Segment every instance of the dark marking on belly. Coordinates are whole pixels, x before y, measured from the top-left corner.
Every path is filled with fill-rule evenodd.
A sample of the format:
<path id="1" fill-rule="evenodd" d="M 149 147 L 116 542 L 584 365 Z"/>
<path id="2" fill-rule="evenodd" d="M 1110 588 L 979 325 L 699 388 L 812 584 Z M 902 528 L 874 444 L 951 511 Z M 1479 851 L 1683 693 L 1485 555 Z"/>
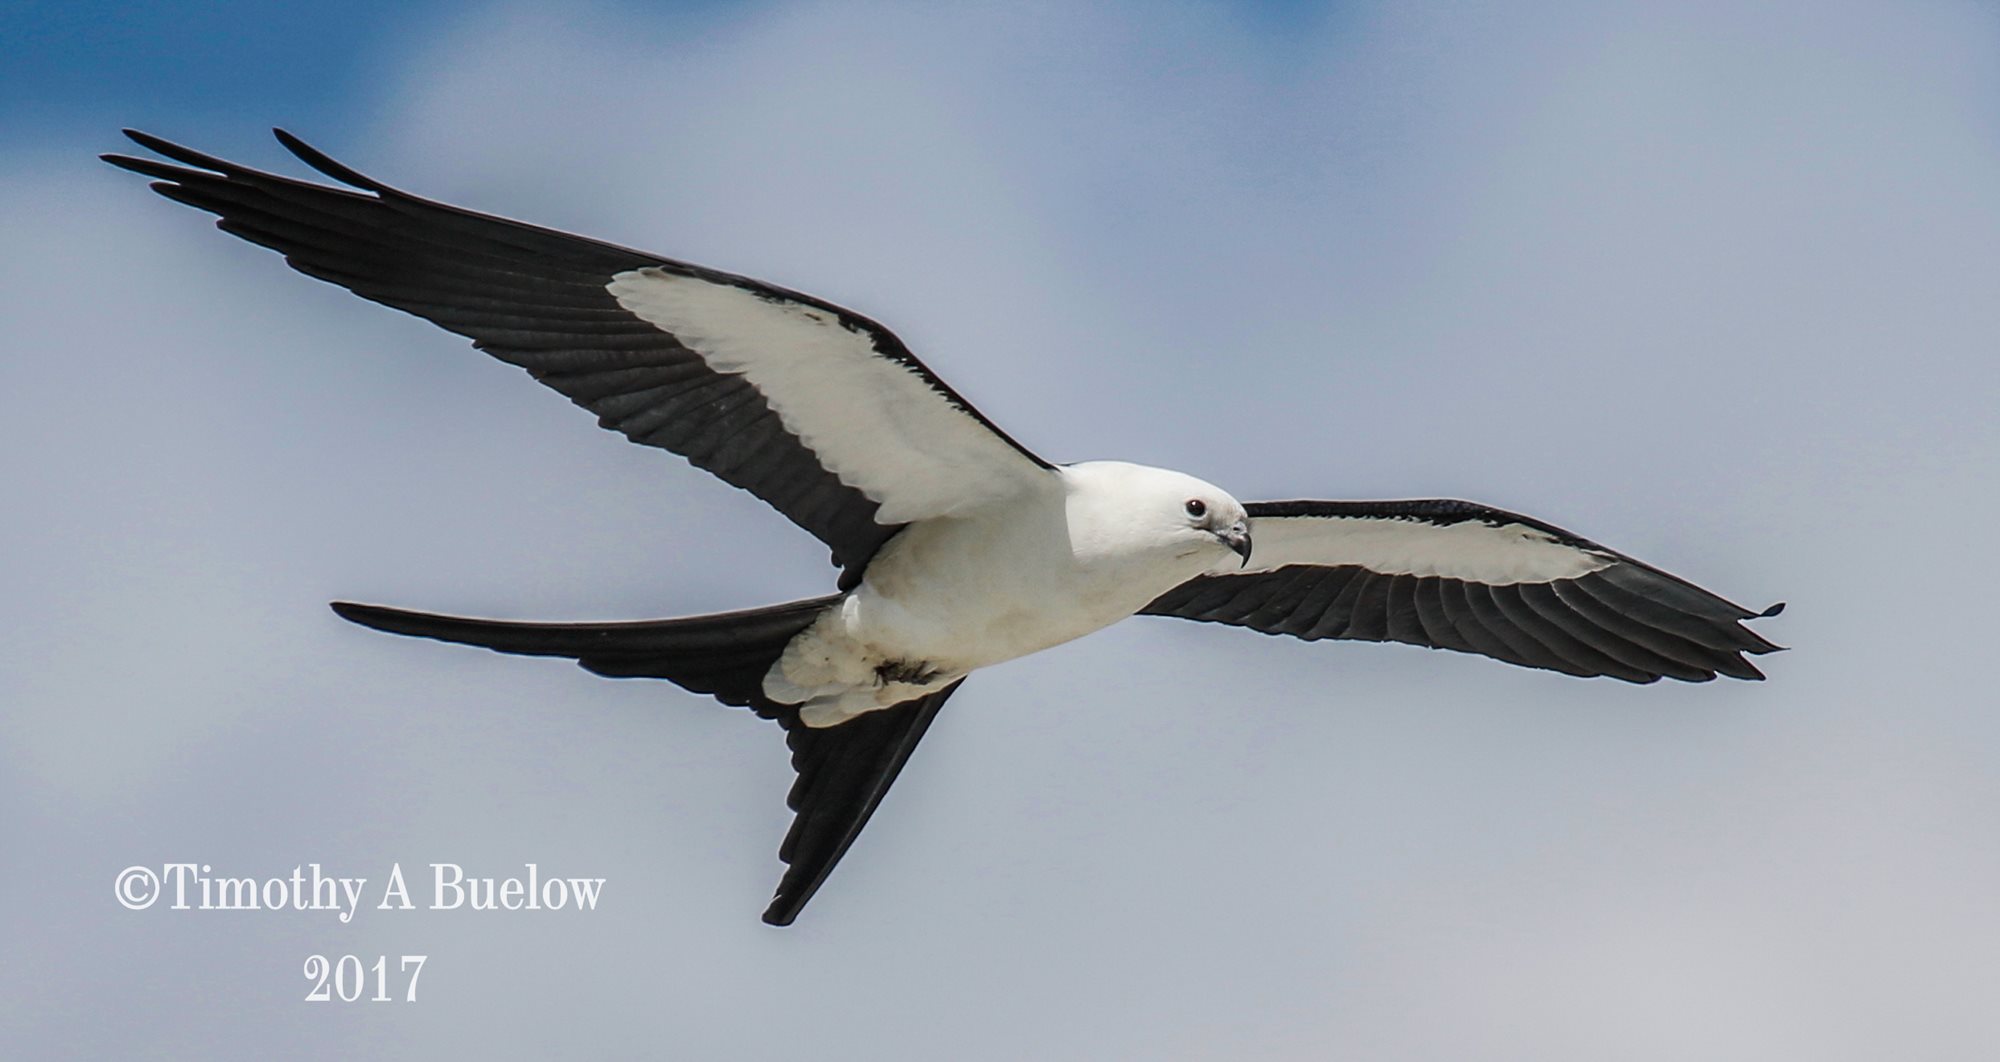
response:
<path id="1" fill-rule="evenodd" d="M 926 661 L 891 660 L 880 664 L 875 669 L 878 685 L 886 685 L 892 683 L 904 683 L 916 685 L 928 684 L 936 679 L 942 672 Z"/>

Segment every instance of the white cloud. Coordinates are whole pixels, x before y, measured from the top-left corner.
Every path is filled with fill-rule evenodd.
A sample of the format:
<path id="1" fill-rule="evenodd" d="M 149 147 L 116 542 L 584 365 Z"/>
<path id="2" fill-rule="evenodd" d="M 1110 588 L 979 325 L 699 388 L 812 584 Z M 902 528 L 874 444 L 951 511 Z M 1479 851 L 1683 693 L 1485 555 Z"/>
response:
<path id="1" fill-rule="evenodd" d="M 1961 1056 L 1990 1039 L 1994 784 L 1980 753 L 1996 736 L 1982 662 L 1994 464 L 1996 174 L 1990 17 L 1974 7 L 1550 8 L 1533 17 L 1409 7 L 1324 18 L 1296 34 L 1223 6 L 774 7 L 658 17 L 526 5 L 475 10 L 407 58 L 368 124 L 307 139 L 403 188 L 806 287 L 883 318 L 998 423 L 1052 458 L 1131 457 L 1184 467 L 1249 496 L 1468 495 L 1541 514 L 1759 605 L 1789 595 L 1770 683 L 1639 688 L 1579 682 L 1400 647 L 1305 645 L 1162 621 L 1138 622 L 976 678 L 952 705 L 860 846 L 794 932 L 758 927 L 787 778 L 776 733 L 668 688 L 353 631 L 321 610 L 329 597 L 548 618 L 689 613 L 823 591 L 822 551 L 750 499 L 595 429 L 583 414 L 433 330 L 296 277 L 117 176 L 39 154 L 0 171 L 10 243 L 0 298 L 12 330 L 0 409 L 22 441 L 0 464 L 22 516 L 0 532 L 12 555 L 5 820 L 53 876 L 0 888 L 33 961 L 0 976 L 0 996 L 60 1001 L 15 1023 L 39 1047 L 322 1037 L 328 1053 L 364 1051 L 384 1026 L 308 1013 L 293 974 L 307 952 L 431 950 L 425 1000 L 397 1028 L 455 1053 L 582 1050 L 986 1056 L 1771 1057 Z M 185 857 L 264 875 L 315 859 L 378 875 L 390 860 L 542 864 L 611 878 L 601 913 L 565 924 L 419 916 L 337 930 L 303 918 L 204 919 L 116 910 L 103 884 L 123 864 Z M 113 998 L 136 1002 L 125 1024 L 64 1025 Z M 277 165 L 246 133 L 220 153 Z"/>

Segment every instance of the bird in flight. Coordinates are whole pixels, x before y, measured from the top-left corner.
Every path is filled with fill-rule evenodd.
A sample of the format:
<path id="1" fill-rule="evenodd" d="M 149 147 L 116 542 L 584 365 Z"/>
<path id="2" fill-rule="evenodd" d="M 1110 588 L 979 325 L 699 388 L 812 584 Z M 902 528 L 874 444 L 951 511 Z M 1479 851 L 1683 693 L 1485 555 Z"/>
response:
<path id="1" fill-rule="evenodd" d="M 170 161 L 111 154 L 104 161 L 151 178 L 160 195 L 216 215 L 221 230 L 279 252 L 294 269 L 470 338 L 476 348 L 523 369 L 635 443 L 666 449 L 763 500 L 830 548 L 840 576 L 830 595 L 725 614 L 636 622 L 554 624 L 461 618 L 341 602 L 333 610 L 363 626 L 510 653 L 568 658 L 600 676 L 660 678 L 776 721 L 786 732 L 796 779 L 787 800 L 796 817 L 778 853 L 787 866 L 764 921 L 790 925 L 858 835 L 940 709 L 972 671 L 1067 642 L 1135 614 L 1173 616 L 1307 639 L 1392 641 L 1483 655 L 1517 665 L 1636 682 L 1764 677 L 1745 656 L 1779 649 L 1742 623 L 1782 608 L 1753 612 L 1661 570 L 1534 518 L 1459 500 L 1241 502 L 1216 486 L 1180 472 L 1114 461 L 1053 464 L 1026 450 L 929 371 L 889 329 L 844 307 L 758 280 L 426 200 L 361 175 L 279 129 L 282 145 L 343 188 L 260 172 L 130 129 L 127 137 Z"/>

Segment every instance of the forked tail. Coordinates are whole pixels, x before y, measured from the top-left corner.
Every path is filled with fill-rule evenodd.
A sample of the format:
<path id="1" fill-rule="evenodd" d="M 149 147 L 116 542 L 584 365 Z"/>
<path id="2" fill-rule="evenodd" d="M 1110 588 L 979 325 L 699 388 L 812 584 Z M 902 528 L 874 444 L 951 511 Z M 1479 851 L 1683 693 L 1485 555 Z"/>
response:
<path id="1" fill-rule="evenodd" d="M 763 919 L 773 925 L 790 925 L 855 840 L 936 715 L 959 684 L 825 728 L 805 727 L 796 707 L 774 703 L 763 695 L 762 679 L 790 641 L 841 598 L 837 595 L 738 612 L 643 622 L 556 624 L 467 619 L 342 602 L 331 606 L 343 618 L 384 632 L 425 637 L 508 653 L 569 658 L 606 677 L 659 677 L 734 706 L 748 706 L 785 727 L 797 777 L 786 802 L 797 814 L 778 854 L 789 866 Z"/>

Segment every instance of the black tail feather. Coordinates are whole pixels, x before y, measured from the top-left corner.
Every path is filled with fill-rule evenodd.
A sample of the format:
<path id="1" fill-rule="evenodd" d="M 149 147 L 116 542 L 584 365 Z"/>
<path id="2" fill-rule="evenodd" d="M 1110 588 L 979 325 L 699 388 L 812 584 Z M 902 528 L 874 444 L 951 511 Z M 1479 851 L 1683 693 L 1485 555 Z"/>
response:
<path id="1" fill-rule="evenodd" d="M 962 679 L 936 692 L 889 708 L 868 712 L 836 726 L 817 729 L 788 723 L 788 741 L 798 778 L 787 799 L 796 816 L 778 854 L 789 866 L 762 920 L 776 926 L 790 925 L 856 839 L 946 700 L 962 685 Z"/>
<path id="2" fill-rule="evenodd" d="M 957 683 L 933 693 L 826 728 L 805 727 L 795 706 L 772 703 L 762 692 L 762 679 L 788 642 L 839 599 L 838 595 L 731 613 L 641 622 L 552 624 L 460 618 L 343 602 L 331 606 L 340 617 L 376 630 L 486 648 L 503 653 L 571 658 L 598 675 L 660 678 L 776 720 L 786 729 L 797 779 L 786 800 L 796 816 L 778 854 L 788 867 L 762 920 L 776 926 L 790 925 L 859 835 Z"/>
<path id="3" fill-rule="evenodd" d="M 773 718 L 787 710 L 763 697 L 761 680 L 789 641 L 839 598 L 831 596 L 742 611 L 674 619 L 631 622 L 554 624 L 461 618 L 343 602 L 333 603 L 333 610 L 347 620 L 382 631 L 481 647 L 503 653 L 571 658 L 591 672 L 606 676 L 662 678 L 735 707 L 753 707 Z"/>

